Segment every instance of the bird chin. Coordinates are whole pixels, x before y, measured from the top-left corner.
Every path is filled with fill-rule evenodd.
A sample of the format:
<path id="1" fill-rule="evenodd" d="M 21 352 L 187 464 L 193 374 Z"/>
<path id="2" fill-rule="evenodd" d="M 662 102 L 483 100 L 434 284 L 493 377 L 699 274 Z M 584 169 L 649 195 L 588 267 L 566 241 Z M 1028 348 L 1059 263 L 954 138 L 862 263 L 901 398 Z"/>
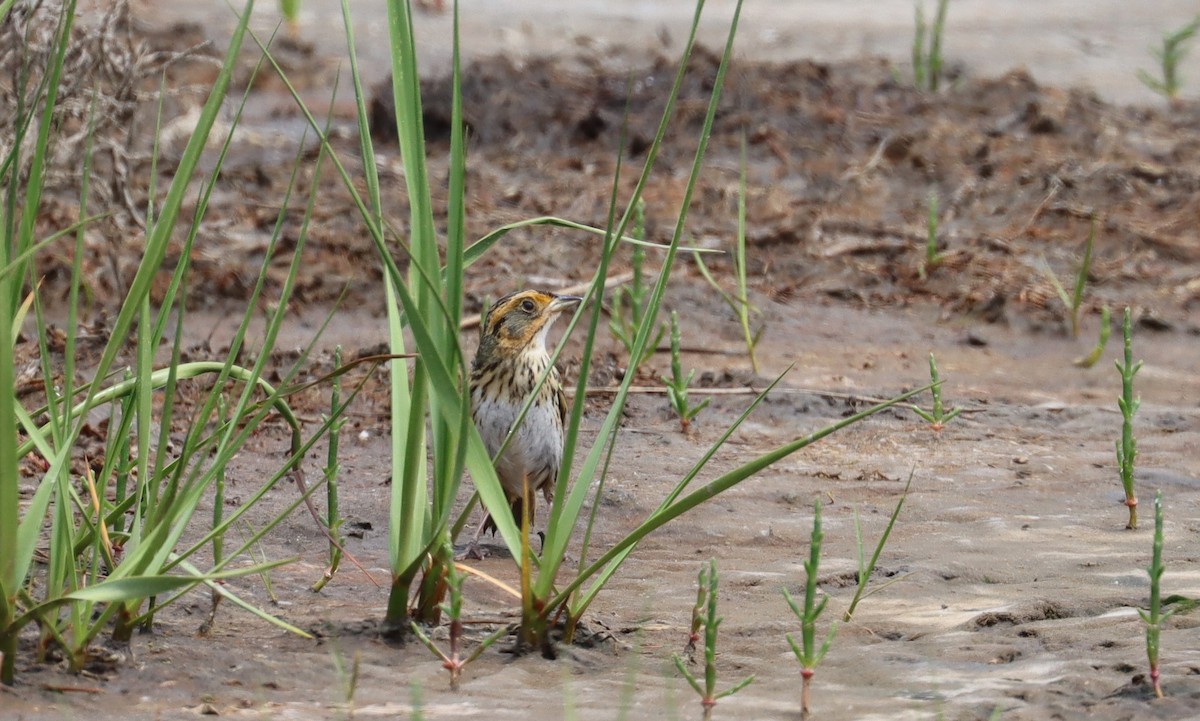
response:
<path id="1" fill-rule="evenodd" d="M 546 342 L 549 332 L 559 316 L 556 314 L 550 317 L 537 332 L 531 344 L 531 348 L 539 350 L 544 354 L 546 351 Z"/>

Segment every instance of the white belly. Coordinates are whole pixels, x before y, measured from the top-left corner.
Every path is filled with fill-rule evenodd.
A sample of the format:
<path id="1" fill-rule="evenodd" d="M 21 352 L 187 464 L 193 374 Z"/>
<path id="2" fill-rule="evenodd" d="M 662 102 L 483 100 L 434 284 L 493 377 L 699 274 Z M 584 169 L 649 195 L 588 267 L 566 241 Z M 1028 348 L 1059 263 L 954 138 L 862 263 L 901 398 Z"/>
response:
<path id="1" fill-rule="evenodd" d="M 501 483 L 511 497 L 523 497 L 525 484 L 533 491 L 555 482 L 562 455 L 562 441 L 558 412 L 551 403 L 532 406 L 526 415 L 518 432 L 495 465 Z M 489 454 L 494 457 L 516 419 L 521 406 L 477 396 L 474 400 L 474 418 Z"/>

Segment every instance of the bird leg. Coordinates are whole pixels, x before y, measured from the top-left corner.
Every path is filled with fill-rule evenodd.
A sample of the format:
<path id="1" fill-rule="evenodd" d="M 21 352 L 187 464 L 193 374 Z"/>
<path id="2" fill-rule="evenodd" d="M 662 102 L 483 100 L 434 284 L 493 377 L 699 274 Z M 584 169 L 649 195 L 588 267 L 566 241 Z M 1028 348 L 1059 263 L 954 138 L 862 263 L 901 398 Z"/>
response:
<path id="1" fill-rule="evenodd" d="M 468 559 L 481 560 L 485 559 L 490 554 L 481 547 L 479 540 L 485 530 L 491 525 L 494 534 L 496 529 L 495 525 L 492 521 L 490 513 L 485 508 L 483 518 L 481 522 L 477 527 L 475 532 L 471 540 L 461 552 L 455 554 L 455 560 L 460 561 Z"/>
<path id="2" fill-rule="evenodd" d="M 483 560 L 488 556 L 488 552 L 483 549 L 479 542 L 482 535 L 490 529 L 494 535 L 498 531 L 490 513 L 484 507 L 484 515 L 471 540 L 463 550 L 455 554 L 455 560 L 460 561 L 468 559 Z M 534 509 L 527 476 L 523 478 L 524 497 L 510 498 L 511 508 L 514 520 L 519 528 L 524 524 L 525 504 L 524 498 L 530 498 L 529 523 L 531 527 L 534 519 Z M 553 492 L 551 485 L 547 484 L 541 489 L 548 506 L 552 500 Z M 539 533 L 540 538 L 544 541 L 544 534 Z"/>

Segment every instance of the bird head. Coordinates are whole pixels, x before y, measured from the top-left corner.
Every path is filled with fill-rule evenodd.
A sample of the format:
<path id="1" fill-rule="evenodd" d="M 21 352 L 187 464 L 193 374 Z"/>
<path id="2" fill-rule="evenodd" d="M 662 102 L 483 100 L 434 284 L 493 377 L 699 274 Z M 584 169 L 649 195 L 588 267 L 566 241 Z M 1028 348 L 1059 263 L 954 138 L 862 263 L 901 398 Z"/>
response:
<path id="1" fill-rule="evenodd" d="M 509 294 L 499 299 L 490 308 L 481 324 L 481 334 L 479 356 L 488 357 L 515 357 L 529 350 L 545 351 L 545 338 L 553 323 L 561 312 L 575 309 L 583 299 L 579 297 L 555 294 L 536 290 L 526 290 Z"/>

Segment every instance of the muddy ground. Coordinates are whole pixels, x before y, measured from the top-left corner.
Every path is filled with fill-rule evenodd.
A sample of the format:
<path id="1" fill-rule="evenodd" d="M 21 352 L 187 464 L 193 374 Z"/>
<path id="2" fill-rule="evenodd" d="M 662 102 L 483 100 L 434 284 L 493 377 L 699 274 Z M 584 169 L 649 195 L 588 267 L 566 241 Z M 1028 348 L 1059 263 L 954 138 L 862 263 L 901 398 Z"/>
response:
<path id="1" fill-rule="evenodd" d="M 687 262 L 674 269 L 667 305 L 680 312 L 686 355 L 702 386 L 752 389 L 795 363 L 781 385 L 713 461 L 706 479 L 880 398 L 927 382 L 927 353 L 936 352 L 948 402 L 966 412 L 938 432 L 904 409 L 885 413 L 794 455 L 648 538 L 586 619 L 598 643 L 564 651 L 557 662 L 490 651 L 468 670 L 460 692 L 448 692 L 439 663 L 417 644 L 397 648 L 374 633 L 387 595 L 349 566 L 319 595 L 307 590 L 324 569 L 325 540 L 306 515 L 296 514 L 265 542 L 266 555 L 301 559 L 271 575 L 275 604 L 257 579 L 233 582 L 238 593 L 318 637 L 304 640 L 224 607 L 209 637 L 197 635 L 209 607 L 206 593 L 159 614 L 153 635 L 135 638 L 132 658 L 98 665 L 81 678 L 22 658 L 18 687 L 0 692 L 5 718 L 179 718 L 208 713 L 244 718 L 409 717 L 415 684 L 426 718 L 560 718 L 612 719 L 633 677 L 632 718 L 686 717 L 700 709 L 669 661 L 683 646 L 700 562 L 716 557 L 722 577 L 719 669 L 726 680 L 756 673 L 755 684 L 716 707 L 717 718 L 799 718 L 799 671 L 783 635 L 800 630 L 779 591 L 802 586 L 814 497 L 825 502 L 826 549 L 820 576 L 833 621 L 853 596 L 855 509 L 869 541 L 879 536 L 911 470 L 914 485 L 874 581 L 902 578 L 865 602 L 839 633 L 816 678 L 813 701 L 819 719 L 869 719 L 1048 719 L 1187 718 L 1200 702 L 1200 632 L 1195 614 L 1174 617 L 1163 632 L 1164 701 L 1148 690 L 1140 608 L 1147 602 L 1153 492 L 1161 488 L 1166 502 L 1164 592 L 1200 596 L 1196 535 L 1200 527 L 1200 319 L 1200 173 L 1200 109 L 1114 106 L 1088 91 L 1039 86 L 1027 73 L 960 73 L 950 89 L 932 96 L 909 88 L 883 59 L 846 62 L 737 62 L 730 75 L 687 231 L 692 243 L 729 251 L 734 236 L 741 139 L 747 138 L 749 263 L 754 302 L 761 311 L 760 373 L 752 373 L 729 308 Z M 468 233 L 475 238 L 502 224 L 546 213 L 603 225 L 629 75 L 583 55 L 567 59 L 483 58 L 466 72 L 466 115 L 471 128 Z M 303 125 L 277 79 L 258 80 L 193 260 L 192 353 L 219 351 L 234 310 L 260 266 Z M 326 372 L 333 344 L 367 355 L 385 339 L 377 260 L 337 177 L 324 175 L 322 188 L 280 361 L 308 340 L 345 286 L 351 289 L 307 374 Z M 599 514 L 599 543 L 613 542 L 638 522 L 749 402 L 747 395 L 717 394 L 689 436 L 680 433 L 661 394 L 635 396 Z M 343 449 L 343 510 L 360 532 L 347 546 L 378 580 L 387 578 L 388 447 L 385 385 L 375 379 L 354 406 Z M 561 230 L 514 234 L 468 273 L 467 311 L 516 286 L 562 287 L 588 278 L 595 242 Z M 1137 417 L 1142 530 L 1128 532 L 1112 447 L 1120 429 L 1116 341 L 1090 371 L 1071 365 L 1091 347 L 1105 306 L 1133 309 L 1141 409 Z M 646 200 L 649 238 L 668 241 L 715 68 L 715 55 L 699 52 Z M 112 300 L 137 261 L 136 217 L 116 215 L 93 238 L 86 264 L 99 307 Z M 633 73 L 624 192 L 656 124 L 673 65 L 665 56 Z M 1042 268 L 1047 265 L 1068 283 L 1095 217 L 1097 238 L 1078 340 L 1067 333 L 1066 314 Z M 268 423 L 236 463 L 231 495 L 248 495 L 286 449 L 282 428 Z M 429 80 L 426 120 L 435 189 L 446 184 L 446 81 Z M 387 150 L 386 101 L 375 107 L 389 221 L 402 232 L 407 223 L 398 156 Z M 333 67 L 301 43 L 283 50 L 284 65 L 304 93 L 328 87 Z M 921 277 L 927 196 L 940 196 L 942 265 Z M 493 621 L 512 615 L 513 604 L 483 584 L 468 583 L 468 616 Z M 351 102 L 333 104 L 338 150 L 354 177 L 361 177 Z M 592 385 L 607 386 L 625 362 L 619 344 L 605 336 Z M 363 666 L 352 704 L 346 705 L 334 658 L 359 654 Z M 178 47 L 205 39 L 205 27 L 185 25 L 147 39 Z M 199 61 L 173 70 L 173 82 L 203 84 L 213 70 Z M 46 228 L 72 216 L 69 187 L 51 199 Z M 52 254 L 42 262 L 49 289 L 64 287 L 65 256 Z M 477 567 L 515 584 L 513 564 L 499 552 Z M 584 431 L 594 434 L 607 407 L 603 393 L 589 397 Z M 325 402 L 316 390 L 299 400 L 301 415 L 315 423 Z M 709 263 L 727 288 L 733 277 L 727 255 Z M 172 118 L 185 118 L 190 97 L 180 92 L 167 107 Z M 263 515 L 295 498 L 283 487 L 269 496 Z M 650 360 L 643 386 L 669 366 L 662 352 Z M 570 375 L 580 349 L 571 345 L 564 365 Z"/>

